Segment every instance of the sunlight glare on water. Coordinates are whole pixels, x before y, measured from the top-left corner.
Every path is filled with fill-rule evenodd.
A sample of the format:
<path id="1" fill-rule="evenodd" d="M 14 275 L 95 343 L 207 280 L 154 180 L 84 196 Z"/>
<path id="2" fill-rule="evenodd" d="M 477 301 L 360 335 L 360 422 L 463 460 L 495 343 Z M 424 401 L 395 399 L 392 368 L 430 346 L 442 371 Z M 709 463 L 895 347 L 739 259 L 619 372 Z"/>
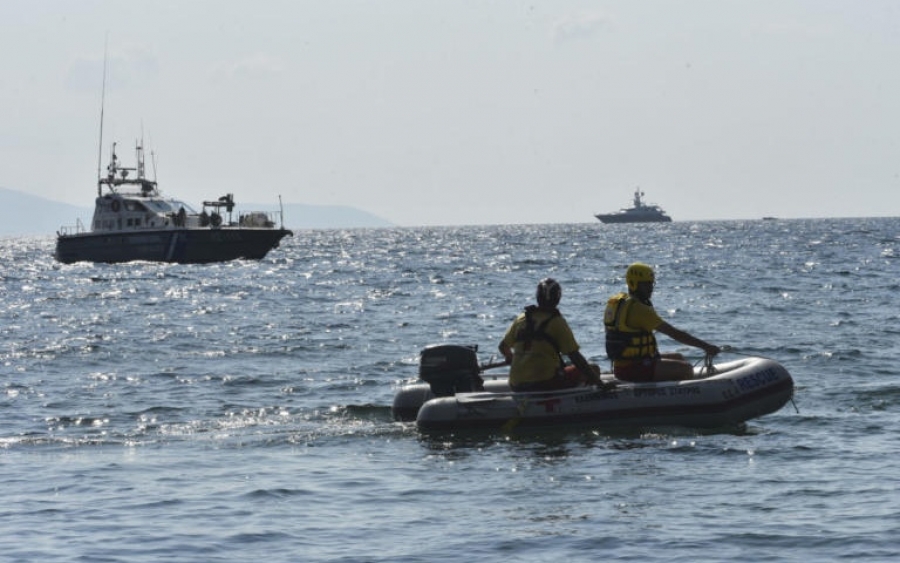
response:
<path id="1" fill-rule="evenodd" d="M 898 337 L 898 219 L 840 219 L 677 223 L 645 226 L 595 224 L 299 231 L 264 260 L 200 266 L 140 263 L 121 265 L 57 264 L 51 238 L 5 238 L 0 245 L 2 417 L 0 468 L 6 501 L 1 517 L 3 557 L 11 561 L 238 561 L 264 556 L 267 561 L 424 562 L 471 560 L 576 561 L 888 561 L 900 558 L 900 499 L 892 453 L 898 451 L 900 386 L 893 355 Z M 551 275 L 563 284 L 562 308 L 587 358 L 606 367 L 601 313 L 608 296 L 623 289 L 625 267 L 636 260 L 653 265 L 658 273 L 654 301 L 668 322 L 740 354 L 774 358 L 788 368 L 796 383 L 795 404 L 736 429 L 707 432 L 675 427 L 621 431 L 586 428 L 430 435 L 391 419 L 390 404 L 401 383 L 416 376 L 419 350 L 434 343 L 476 344 L 487 362 L 511 319 L 533 300 L 536 281 Z M 661 345 L 699 359 L 696 351 L 662 338 Z"/>

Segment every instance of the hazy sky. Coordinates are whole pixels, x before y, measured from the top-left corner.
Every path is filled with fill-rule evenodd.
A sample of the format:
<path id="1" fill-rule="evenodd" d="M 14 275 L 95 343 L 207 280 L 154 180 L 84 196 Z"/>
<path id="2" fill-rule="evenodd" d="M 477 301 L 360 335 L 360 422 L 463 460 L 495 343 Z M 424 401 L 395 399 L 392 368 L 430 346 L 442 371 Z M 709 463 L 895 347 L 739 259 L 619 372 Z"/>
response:
<path id="1" fill-rule="evenodd" d="M 104 45 L 108 41 L 103 167 L 112 141 L 119 141 L 119 156 L 131 164 L 134 142 L 142 135 L 155 154 L 161 190 L 195 204 L 231 191 L 239 202 L 278 202 L 351 205 L 401 225 L 587 222 L 596 214 L 627 206 L 636 185 L 677 220 L 782 217 L 900 216 L 900 2 L 889 0 L 534 1 L 396 0 L 177 1 L 5 0 L 0 3 L 0 186 L 91 207 L 96 188 Z"/>

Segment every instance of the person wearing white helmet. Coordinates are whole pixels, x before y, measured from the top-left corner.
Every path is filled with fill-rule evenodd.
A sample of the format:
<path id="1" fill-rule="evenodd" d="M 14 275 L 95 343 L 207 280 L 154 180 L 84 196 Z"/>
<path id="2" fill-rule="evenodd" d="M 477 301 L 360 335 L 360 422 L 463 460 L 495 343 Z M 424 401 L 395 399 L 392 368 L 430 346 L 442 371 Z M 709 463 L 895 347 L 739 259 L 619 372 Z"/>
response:
<path id="1" fill-rule="evenodd" d="M 626 271 L 628 294 L 620 293 L 609 299 L 604 316 L 607 355 L 613 364 L 613 371 L 618 379 L 635 382 L 641 382 L 692 379 L 694 367 L 679 353 L 660 353 L 654 333 L 658 331 L 684 344 L 702 349 L 708 356 L 715 356 L 721 349 L 663 321 L 656 312 L 650 300 L 655 284 L 655 276 L 652 268 L 646 264 L 634 263 Z"/>
<path id="2" fill-rule="evenodd" d="M 513 391 L 544 391 L 575 387 L 586 383 L 599 384 L 599 377 L 579 351 L 579 346 L 569 326 L 557 308 L 562 292 L 560 284 L 552 278 L 546 278 L 538 284 L 536 295 L 537 305 L 529 305 L 509 326 L 499 346 L 500 351 L 510 365 L 509 382 Z M 566 355 L 574 365 L 566 367 L 561 356 Z"/>

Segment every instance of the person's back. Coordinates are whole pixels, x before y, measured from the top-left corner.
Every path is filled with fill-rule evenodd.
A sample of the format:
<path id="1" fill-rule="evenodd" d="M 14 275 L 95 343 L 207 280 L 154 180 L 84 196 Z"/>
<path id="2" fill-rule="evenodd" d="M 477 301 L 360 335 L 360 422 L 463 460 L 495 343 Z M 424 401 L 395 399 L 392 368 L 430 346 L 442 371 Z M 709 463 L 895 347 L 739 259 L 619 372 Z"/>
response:
<path id="1" fill-rule="evenodd" d="M 531 306 L 511 324 L 503 341 L 513 349 L 513 358 L 509 376 L 511 385 L 515 386 L 537 382 L 552 378 L 561 367 L 560 353 L 567 353 L 578 347 L 566 322 L 557 309 Z"/>
<path id="2" fill-rule="evenodd" d="M 643 360 L 656 360 L 659 356 L 657 342 L 653 332 L 662 322 L 652 306 L 641 301 L 632 295 L 620 293 L 609 299 L 604 316 L 607 355 L 612 362 L 614 372 L 620 372 Z"/>
<path id="3" fill-rule="evenodd" d="M 537 306 L 530 306 L 512 322 L 499 346 L 500 351 L 511 365 L 509 379 L 511 387 L 514 391 L 549 390 L 576 386 L 586 381 L 597 382 L 597 377 L 579 351 L 579 346 L 567 322 L 556 308 L 561 298 L 561 287 L 555 280 L 548 278 L 541 281 L 537 290 Z M 578 369 L 565 369 L 561 355 L 567 355 Z"/>

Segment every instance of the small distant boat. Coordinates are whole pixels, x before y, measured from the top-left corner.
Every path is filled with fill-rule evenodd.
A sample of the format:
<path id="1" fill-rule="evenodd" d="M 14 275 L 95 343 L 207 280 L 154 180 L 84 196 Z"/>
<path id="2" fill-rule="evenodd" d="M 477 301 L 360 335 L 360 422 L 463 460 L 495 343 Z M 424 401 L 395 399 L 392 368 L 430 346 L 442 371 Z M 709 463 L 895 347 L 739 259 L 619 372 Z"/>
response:
<path id="1" fill-rule="evenodd" d="M 650 205 L 643 203 L 642 198 L 645 194 L 637 187 L 634 192 L 633 207 L 621 210 L 617 212 L 606 214 L 596 214 L 595 217 L 604 223 L 637 223 L 660 222 L 670 222 L 673 220 L 657 205 Z"/>
<path id="2" fill-rule="evenodd" d="M 282 238 L 293 233 L 283 227 L 283 214 L 278 228 L 269 213 L 258 211 L 241 214 L 235 221 L 232 215 L 235 205 L 232 193 L 211 201 L 205 201 L 201 212 L 197 212 L 180 200 L 161 196 L 156 182 L 145 178 L 143 143 L 136 143 L 136 168 L 120 167 L 114 143 L 106 177 L 99 177 L 92 224 L 89 231 L 79 222 L 75 227 L 63 227 L 57 232 L 56 259 L 63 263 L 79 262 L 118 263 L 138 260 L 181 263 L 203 263 L 222 262 L 237 259 L 262 259 L 269 251 L 278 246 Z"/>

